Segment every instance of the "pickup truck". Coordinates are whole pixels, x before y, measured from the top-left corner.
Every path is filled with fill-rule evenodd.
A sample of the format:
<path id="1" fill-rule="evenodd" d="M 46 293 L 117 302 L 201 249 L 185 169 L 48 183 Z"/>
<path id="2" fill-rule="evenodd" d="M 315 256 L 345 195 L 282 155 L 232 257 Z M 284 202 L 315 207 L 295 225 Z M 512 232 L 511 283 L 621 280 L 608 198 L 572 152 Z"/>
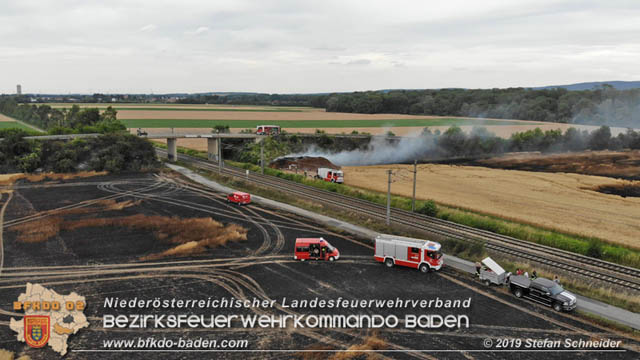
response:
<path id="1" fill-rule="evenodd" d="M 544 278 L 537 278 L 532 280 L 525 276 L 511 276 L 509 284 L 511 292 L 518 298 L 526 298 L 544 305 L 552 307 L 555 311 L 571 311 L 576 308 L 577 302 L 576 296 L 565 290 L 557 283 L 551 280 Z"/>

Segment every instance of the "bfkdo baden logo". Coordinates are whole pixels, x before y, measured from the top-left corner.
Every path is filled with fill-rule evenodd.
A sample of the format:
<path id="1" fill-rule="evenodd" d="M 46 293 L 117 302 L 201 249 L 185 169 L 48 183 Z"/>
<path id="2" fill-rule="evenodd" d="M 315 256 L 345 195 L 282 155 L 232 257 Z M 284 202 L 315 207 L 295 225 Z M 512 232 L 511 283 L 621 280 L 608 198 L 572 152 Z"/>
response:
<path id="1" fill-rule="evenodd" d="M 26 289 L 13 304 L 14 315 L 20 315 L 17 311 L 24 311 L 24 317 L 20 321 L 11 317 L 10 328 L 17 333 L 17 339 L 34 348 L 42 348 L 48 345 L 52 349 L 62 355 L 66 355 L 68 348 L 67 341 L 71 335 L 76 334 L 80 329 L 90 326 L 83 312 L 86 306 L 85 298 L 73 292 L 68 295 L 61 295 L 38 284 L 27 283 Z"/>
<path id="2" fill-rule="evenodd" d="M 28 315 L 23 317 L 24 327 L 24 337 L 27 344 L 32 347 L 37 348 L 43 347 L 48 343 L 50 334 L 50 316 Z"/>

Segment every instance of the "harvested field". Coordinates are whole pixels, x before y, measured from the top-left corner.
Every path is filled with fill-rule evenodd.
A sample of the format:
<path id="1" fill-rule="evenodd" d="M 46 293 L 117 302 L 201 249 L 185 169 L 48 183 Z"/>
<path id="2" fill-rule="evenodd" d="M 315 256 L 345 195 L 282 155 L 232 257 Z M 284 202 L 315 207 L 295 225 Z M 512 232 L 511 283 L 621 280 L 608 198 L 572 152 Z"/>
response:
<path id="1" fill-rule="evenodd" d="M 285 129 L 306 128 L 334 128 L 349 129 L 359 127 L 385 128 L 402 127 L 421 127 L 444 126 L 479 126 L 502 125 L 535 125 L 535 122 L 523 122 L 515 124 L 509 120 L 460 119 L 456 118 L 395 118 L 388 116 L 377 119 L 342 119 L 338 118 L 328 119 L 302 119 L 298 118 L 288 119 L 248 119 L 241 117 L 237 119 L 222 118 L 218 119 L 207 117 L 201 119 L 183 118 L 177 118 L 121 119 L 127 127 L 155 128 L 178 128 L 182 127 L 201 128 L 211 128 L 218 125 L 228 126 L 232 128 L 248 128 L 253 129 L 262 124 L 277 125 Z M 280 115 L 286 113 L 274 113 Z"/>
<path id="2" fill-rule="evenodd" d="M 337 360 L 360 359 L 364 357 L 366 359 L 376 359 L 380 357 L 377 354 L 369 352 L 372 350 L 381 350 L 389 348 L 384 340 L 380 338 L 378 334 L 373 334 L 366 337 L 362 344 L 356 344 L 349 347 L 348 350 L 352 352 L 346 352 L 338 353 L 329 358 L 332 360 Z"/>
<path id="3" fill-rule="evenodd" d="M 70 231 L 84 228 L 103 227 L 116 227 L 149 230 L 153 232 L 156 239 L 175 246 L 162 252 L 141 257 L 140 260 L 154 260 L 170 256 L 184 256 L 200 254 L 207 249 L 226 244 L 230 241 L 246 240 L 247 230 L 235 224 L 224 225 L 209 218 L 184 218 L 161 216 L 148 216 L 141 214 L 123 217 L 95 218 L 87 218 L 79 220 L 64 220 L 60 214 L 83 213 L 90 212 L 90 209 L 83 208 L 73 211 L 59 212 L 57 216 L 48 217 L 32 222 L 10 227 L 9 229 L 18 233 L 17 240 L 27 243 L 33 243 L 46 241 L 55 236 L 61 231 Z M 110 210 L 120 210 L 115 207 Z M 128 207 L 124 204 L 121 208 Z"/>
<path id="4" fill-rule="evenodd" d="M 494 168 L 549 172 L 565 172 L 640 180 L 640 151 L 627 151 L 623 152 L 605 151 L 594 152 L 588 151 L 577 153 L 567 153 L 544 155 L 537 153 L 530 153 L 511 155 L 473 161 L 467 164 L 484 166 Z"/>
<path id="5" fill-rule="evenodd" d="M 45 241 L 58 234 L 61 230 L 70 229 L 70 225 L 64 220 L 64 216 L 91 213 L 101 213 L 105 211 L 113 211 L 122 210 L 126 208 L 139 205 L 142 200 L 127 200 L 119 202 L 112 199 L 103 199 L 95 202 L 91 206 L 66 209 L 57 211 L 54 216 L 46 216 L 31 222 L 24 223 L 9 227 L 10 230 L 17 232 L 17 239 L 22 242 L 29 243 L 36 243 Z"/>
<path id="6" fill-rule="evenodd" d="M 321 353 L 305 352 L 301 354 L 286 353 L 280 357 L 287 358 L 298 355 L 307 358 L 366 358 L 373 349 L 394 349 L 393 358 L 408 358 L 418 353 L 409 349 L 482 349 L 479 339 L 509 336 L 521 338 L 588 339 L 594 336 L 621 338 L 629 349 L 638 349 L 637 341 L 590 324 L 575 316 L 560 314 L 530 302 L 524 302 L 493 287 L 488 288 L 469 278 L 444 270 L 438 274 L 424 274 L 409 268 L 389 269 L 371 260 L 372 248 L 365 240 L 335 233 L 306 218 L 254 204 L 243 208 L 224 202 L 225 194 L 202 190 L 176 178 L 146 174 L 105 175 L 96 181 L 74 180 L 49 188 L 43 183 L 16 188 L 5 213 L 5 225 L 25 222 L 37 227 L 36 218 L 23 216 L 48 212 L 55 216 L 65 207 L 117 196 L 118 202 L 143 200 L 139 204 L 114 212 L 97 211 L 97 215 L 82 214 L 64 215 L 64 219 L 78 228 L 62 232 L 52 240 L 42 243 L 25 243 L 17 240 L 15 231 L 4 231 L 3 281 L 0 299 L 6 308 L 0 315 L 2 348 L 16 354 L 27 352 L 34 359 L 60 358 L 49 348 L 35 350 L 16 340 L 16 334 L 7 327 L 11 317 L 19 317 L 9 311 L 11 305 L 24 291 L 26 282 L 36 282 L 63 294 L 75 292 L 85 297 L 88 305 L 84 312 L 93 327 L 68 337 L 69 359 L 88 358 L 77 350 L 97 348 L 106 341 L 140 337 L 195 340 L 213 331 L 218 340 L 247 340 L 251 354 L 258 351 L 302 349 L 351 349 L 354 353 Z M 472 320 L 468 328 L 458 330 L 438 329 L 421 330 L 405 328 L 360 329 L 295 327 L 251 328 L 233 327 L 212 329 L 172 328 L 120 329 L 100 327 L 106 311 L 126 315 L 139 313 L 139 309 L 105 309 L 106 298 L 133 299 L 226 299 L 275 301 L 275 307 L 192 306 L 188 312 L 197 316 L 226 315 L 354 315 L 372 313 L 402 317 L 406 314 L 466 315 Z M 285 296 L 288 302 L 341 299 L 358 300 L 398 298 L 407 301 L 472 299 L 471 307 L 447 309 L 436 307 L 422 310 L 408 306 L 393 308 L 373 306 L 358 308 L 315 309 L 311 306 L 283 307 Z M 210 229 L 221 229 L 215 223 L 225 224 L 230 236 L 235 236 L 232 223 L 248 229 L 245 240 L 202 250 L 204 254 L 194 254 L 195 238 L 174 239 L 181 226 L 196 227 L 211 237 Z M 336 262 L 302 262 L 293 260 L 291 254 L 296 238 L 321 236 L 338 248 L 343 256 Z M 122 226 L 86 226 L 78 221 L 97 217 Z M 151 219 L 162 219 L 168 228 L 143 228 Z M 180 260 L 164 259 L 147 264 L 141 261 L 150 256 L 178 256 Z M 252 357 L 247 352 L 229 353 L 217 355 L 231 359 Z M 201 359 L 203 354 L 196 352 L 183 352 L 181 359 Z M 548 359 L 565 359 L 567 354 L 545 354 Z M 162 309 L 149 309 L 142 314 L 163 314 Z M 537 359 L 538 354 L 522 354 L 521 359 Z M 637 350 L 628 350 L 629 359 L 638 357 Z M 180 221 L 212 218 L 196 224 Z M 167 234 L 163 241 L 157 238 L 156 231 Z M 127 358 L 142 358 L 146 356 L 128 354 Z M 98 355 L 89 358 L 112 358 Z M 600 358 L 597 353 L 587 359 Z M 115 206 L 110 201 L 102 205 Z"/>
<path id="7" fill-rule="evenodd" d="M 108 173 L 105 171 L 100 172 L 92 171 L 81 171 L 74 173 L 54 173 L 32 174 L 13 174 L 3 175 L 0 179 L 0 185 L 5 185 L 10 184 L 18 180 L 25 180 L 31 182 L 38 182 L 47 180 L 51 181 L 72 180 L 70 179 L 85 178 L 105 175 Z"/>
<path id="8" fill-rule="evenodd" d="M 12 183 L 15 179 L 18 179 L 18 176 L 23 174 L 19 173 L 15 173 L 13 174 L 0 174 L 0 185 L 4 185 Z"/>
<path id="9" fill-rule="evenodd" d="M 483 168 L 479 167 L 425 164 L 418 167 L 417 188 L 417 197 L 421 199 L 431 199 L 448 206 L 464 208 L 527 224 L 585 236 L 596 237 L 640 249 L 640 198 L 628 198 L 600 193 L 592 190 L 598 186 L 619 184 L 625 181 L 602 177 L 559 173 L 541 173 Z M 387 185 L 386 169 L 394 169 L 392 193 L 409 197 L 412 193 L 413 166 L 409 165 L 385 165 L 379 166 L 343 167 L 346 184 L 386 193 Z"/>
<path id="10" fill-rule="evenodd" d="M 626 183 L 617 184 L 609 185 L 599 185 L 592 190 L 607 194 L 611 194 L 618 195 L 622 197 L 640 197 L 640 182 L 630 182 Z"/>
<path id="11" fill-rule="evenodd" d="M 394 119 L 417 120 L 428 120 L 451 119 L 450 117 L 424 116 L 419 116 L 399 114 L 368 114 L 346 113 L 326 112 L 316 111 L 294 112 L 253 111 L 249 112 L 235 111 L 216 111 L 212 112 L 204 111 L 159 111 L 129 110 L 118 111 L 118 118 L 122 120 L 135 119 L 169 119 L 192 120 L 223 120 L 236 121 L 240 120 L 279 121 L 302 121 L 325 120 L 335 120 L 339 121 L 346 120 L 385 120 Z M 489 119 L 486 121 L 517 122 L 523 122 L 525 121 L 513 120 Z M 461 120 L 476 121 L 485 119 L 465 118 L 457 118 Z"/>

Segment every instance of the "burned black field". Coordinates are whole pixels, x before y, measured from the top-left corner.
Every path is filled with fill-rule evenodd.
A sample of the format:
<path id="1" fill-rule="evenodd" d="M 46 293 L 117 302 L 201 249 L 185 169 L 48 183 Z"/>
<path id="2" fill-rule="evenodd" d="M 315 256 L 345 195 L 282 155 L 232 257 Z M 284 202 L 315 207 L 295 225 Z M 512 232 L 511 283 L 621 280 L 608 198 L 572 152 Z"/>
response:
<path id="1" fill-rule="evenodd" d="M 638 343 L 568 315 L 518 300 L 498 289 L 484 287 L 473 280 L 447 269 L 427 274 L 404 268 L 388 269 L 373 260 L 373 249 L 365 240 L 330 232 L 309 219 L 254 205 L 240 207 L 226 202 L 224 196 L 169 175 L 138 174 L 125 176 L 99 176 L 60 182 L 17 182 L 3 216 L 2 249 L 3 258 L 0 276 L 0 348 L 37 359 L 59 358 L 51 348 L 33 349 L 16 340 L 16 334 L 8 327 L 10 318 L 20 319 L 23 314 L 13 313 L 12 304 L 24 290 L 27 282 L 38 283 L 61 294 L 73 292 L 86 297 L 87 307 L 84 312 L 91 325 L 68 338 L 68 359 L 155 358 L 274 358 L 343 359 L 376 356 L 392 358 L 465 359 L 538 358 L 638 359 Z M 402 319 L 407 314 L 464 314 L 470 318 L 470 327 L 458 330 L 438 329 L 407 329 L 403 326 L 391 329 L 244 328 L 236 323 L 232 328 L 208 329 L 104 329 L 102 320 L 104 314 L 165 314 L 169 312 L 197 314 L 365 314 L 396 315 Z M 349 309 L 327 309 L 271 307 L 246 309 L 221 308 L 169 310 L 163 309 L 122 309 L 104 308 L 105 298 L 127 299 L 214 299 L 227 298 L 283 301 L 322 299 L 472 299 L 470 309 L 369 308 Z M 487 351 L 483 344 L 487 338 L 497 343 L 498 338 L 545 339 L 553 340 L 606 338 L 623 340 L 626 352 L 607 353 L 595 352 L 565 353 L 558 351 L 520 353 Z M 219 352 L 109 352 L 104 341 L 150 337 L 173 339 L 249 340 L 243 351 L 231 349 Z M 337 262 L 299 262 L 292 259 L 295 237 L 321 237 L 340 249 L 341 257 Z M 388 350 L 381 353 L 331 352 L 340 349 L 363 350 Z M 9 197 L 3 193 L 3 206 Z"/>

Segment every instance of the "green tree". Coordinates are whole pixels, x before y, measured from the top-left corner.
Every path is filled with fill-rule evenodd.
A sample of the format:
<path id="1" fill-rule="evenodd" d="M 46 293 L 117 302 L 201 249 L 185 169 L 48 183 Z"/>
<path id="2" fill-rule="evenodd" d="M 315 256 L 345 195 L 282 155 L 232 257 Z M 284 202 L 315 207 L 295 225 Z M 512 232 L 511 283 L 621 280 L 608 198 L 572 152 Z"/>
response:
<path id="1" fill-rule="evenodd" d="M 100 120 L 102 121 L 113 122 L 117 120 L 117 111 L 113 108 L 110 105 L 100 116 Z"/>
<path id="2" fill-rule="evenodd" d="M 18 166 L 21 171 L 25 173 L 31 173 L 40 167 L 41 163 L 40 154 L 37 150 L 36 151 L 26 154 L 20 157 Z"/>

